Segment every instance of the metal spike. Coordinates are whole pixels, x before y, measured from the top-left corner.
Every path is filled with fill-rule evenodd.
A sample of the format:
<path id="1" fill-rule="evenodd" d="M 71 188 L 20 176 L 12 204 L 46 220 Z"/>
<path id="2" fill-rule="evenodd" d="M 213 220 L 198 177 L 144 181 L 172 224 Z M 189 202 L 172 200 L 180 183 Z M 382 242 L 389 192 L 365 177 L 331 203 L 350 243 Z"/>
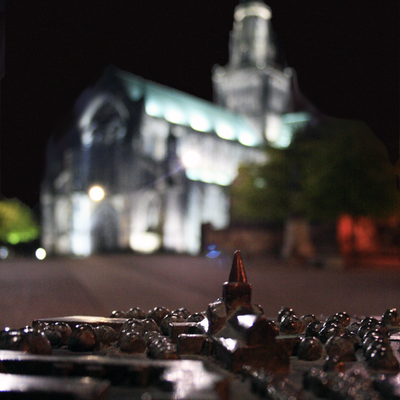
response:
<path id="1" fill-rule="evenodd" d="M 229 282 L 237 282 L 248 283 L 241 256 L 240 250 L 235 250 L 233 261 L 229 277 Z"/>

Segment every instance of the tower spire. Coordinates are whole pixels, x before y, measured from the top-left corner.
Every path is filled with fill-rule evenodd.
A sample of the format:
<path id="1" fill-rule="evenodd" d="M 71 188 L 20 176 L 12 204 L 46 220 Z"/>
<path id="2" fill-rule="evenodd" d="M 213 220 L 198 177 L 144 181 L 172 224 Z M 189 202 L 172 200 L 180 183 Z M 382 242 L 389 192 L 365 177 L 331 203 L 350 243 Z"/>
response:
<path id="1" fill-rule="evenodd" d="M 244 268 L 240 250 L 236 250 L 234 254 L 234 256 L 232 265 L 229 277 L 228 282 L 235 282 L 248 283 L 246 274 Z"/>
<path id="2" fill-rule="evenodd" d="M 246 67 L 251 67 L 264 68 L 268 60 L 269 40 L 269 20 L 271 17 L 271 12 L 267 5 L 259 0 L 253 0 L 251 1 L 241 1 L 235 9 L 234 16 L 234 25 L 230 40 L 230 57 L 229 64 L 231 68 Z"/>
<path id="3" fill-rule="evenodd" d="M 228 315 L 240 306 L 251 307 L 251 298 L 252 288 L 250 283 L 248 283 L 242 260 L 240 251 L 238 249 L 234 254 L 233 261 L 228 281 L 223 284 L 222 291 L 222 295 L 226 308 L 227 315 Z"/>

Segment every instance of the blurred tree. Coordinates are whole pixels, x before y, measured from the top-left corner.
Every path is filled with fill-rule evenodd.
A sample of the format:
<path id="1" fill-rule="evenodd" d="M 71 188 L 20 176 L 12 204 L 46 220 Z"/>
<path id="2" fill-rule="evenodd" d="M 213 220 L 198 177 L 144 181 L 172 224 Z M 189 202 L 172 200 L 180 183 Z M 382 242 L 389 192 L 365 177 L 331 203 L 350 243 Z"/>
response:
<path id="1" fill-rule="evenodd" d="M 295 205 L 292 202 L 291 194 L 289 189 L 290 185 L 290 160 L 289 151 L 285 151 L 278 149 L 270 148 L 267 150 L 268 156 L 268 162 L 264 165 L 248 165 L 240 167 L 238 176 L 231 187 L 231 217 L 233 221 L 254 223 L 279 222 L 284 221 Z"/>
<path id="2" fill-rule="evenodd" d="M 31 209 L 26 205 L 16 199 L 8 199 L 0 201 L 0 241 L 15 245 L 21 242 L 28 242 L 37 239 L 39 236 L 39 226 Z"/>
<path id="3" fill-rule="evenodd" d="M 292 145 L 297 147 L 300 155 L 302 172 L 301 181 L 302 200 L 307 218 L 321 220 L 335 220 L 341 215 L 345 214 L 355 217 L 363 216 L 378 217 L 387 217 L 399 211 L 400 197 L 396 187 L 396 181 L 395 168 L 389 161 L 385 150 L 381 144 L 374 136 L 365 123 L 339 120 L 322 126 L 318 128 L 316 134 L 309 136 L 306 131 L 300 132 Z"/>
<path id="4" fill-rule="evenodd" d="M 333 120 L 315 126 L 308 126 L 297 131 L 290 146 L 284 149 L 276 149 L 269 146 L 266 150 L 269 160 L 265 166 L 247 166 L 240 169 L 239 174 L 232 187 L 232 202 L 231 213 L 233 221 L 247 222 L 264 221 L 283 221 L 290 217 L 304 217 L 311 221 L 321 222 L 326 221 L 338 221 L 343 214 L 349 216 L 355 221 L 360 217 L 387 217 L 399 213 L 400 195 L 396 187 L 395 167 L 389 162 L 385 149 L 369 129 L 365 123 L 345 120 Z"/>

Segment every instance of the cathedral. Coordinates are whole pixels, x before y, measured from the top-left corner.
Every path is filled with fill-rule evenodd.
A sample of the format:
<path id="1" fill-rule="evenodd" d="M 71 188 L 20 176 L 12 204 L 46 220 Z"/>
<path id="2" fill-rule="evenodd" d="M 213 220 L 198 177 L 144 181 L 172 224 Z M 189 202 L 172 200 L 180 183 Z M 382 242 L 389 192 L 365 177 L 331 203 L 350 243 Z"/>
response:
<path id="1" fill-rule="evenodd" d="M 261 1 L 246 1 L 235 8 L 233 28 L 230 39 L 230 57 L 227 66 L 215 66 L 212 76 L 216 101 L 212 103 L 150 81 L 110 66 L 94 87 L 85 91 L 76 102 L 74 109 L 75 121 L 62 137 L 62 147 L 51 140 L 48 146 L 48 164 L 41 195 L 42 219 L 42 244 L 48 253 L 85 256 L 95 253 L 129 250 L 148 253 L 161 249 L 179 253 L 198 254 L 201 249 L 201 229 L 203 224 L 209 224 L 215 229 L 225 229 L 229 224 L 229 186 L 235 178 L 240 165 L 251 162 L 265 163 L 267 159 L 261 148 L 267 142 L 280 146 L 288 145 L 291 130 L 306 119 L 306 115 L 290 113 L 291 71 L 275 65 L 274 60 L 276 51 L 270 33 L 270 9 Z"/>

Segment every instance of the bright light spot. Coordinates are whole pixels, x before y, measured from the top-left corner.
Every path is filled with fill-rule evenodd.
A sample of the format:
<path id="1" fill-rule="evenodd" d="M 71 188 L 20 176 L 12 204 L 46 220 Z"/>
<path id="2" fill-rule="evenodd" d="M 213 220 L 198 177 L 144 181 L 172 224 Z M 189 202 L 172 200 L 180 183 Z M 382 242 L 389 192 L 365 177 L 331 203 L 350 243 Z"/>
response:
<path id="1" fill-rule="evenodd" d="M 233 129 L 229 126 L 225 124 L 219 124 L 221 125 L 217 125 L 216 130 L 217 135 L 222 138 L 224 139 L 231 140 L 235 139 L 235 135 Z"/>
<path id="2" fill-rule="evenodd" d="M 247 329 L 253 326 L 257 318 L 257 316 L 255 315 L 249 314 L 251 315 L 240 315 L 237 317 L 238 323 L 241 327 L 242 326 Z"/>
<path id="3" fill-rule="evenodd" d="M 13 232 L 12 232 L 8 234 L 7 237 L 8 242 L 15 245 L 16 244 L 20 242 L 20 237 L 17 233 Z"/>
<path id="4" fill-rule="evenodd" d="M 185 170 L 187 178 L 193 181 L 199 181 L 209 183 L 214 183 L 221 186 L 227 186 L 231 184 L 235 177 L 232 175 L 228 175 L 200 169 L 201 168 L 193 168 Z"/>
<path id="5" fill-rule="evenodd" d="M 272 15 L 270 10 L 266 5 L 262 4 L 255 3 L 249 5 L 249 7 L 247 4 L 245 8 L 240 8 L 235 11 L 235 18 L 238 22 L 242 20 L 246 17 L 251 16 L 260 17 L 266 20 L 270 19 Z"/>
<path id="6" fill-rule="evenodd" d="M 3 260 L 7 258 L 9 254 L 9 249 L 8 251 L 7 247 L 2 246 L 1 248 L 0 246 L 0 259 L 4 259 Z"/>
<path id="7" fill-rule="evenodd" d="M 186 173 L 187 178 L 194 181 L 198 181 L 201 180 L 200 175 L 200 171 L 198 170 L 193 169 L 189 169 L 185 171 Z"/>
<path id="8" fill-rule="evenodd" d="M 174 109 L 169 109 L 171 110 L 167 110 L 165 114 L 165 119 L 170 122 L 173 123 L 179 124 L 183 123 L 185 119 L 183 114 L 178 110 Z"/>
<path id="9" fill-rule="evenodd" d="M 246 132 L 242 132 L 239 137 L 238 139 L 240 143 L 246 146 L 255 146 L 257 143 L 253 135 L 250 134 Z"/>
<path id="10" fill-rule="evenodd" d="M 222 186 L 227 186 L 231 184 L 235 177 L 231 175 L 217 174 L 215 174 L 214 177 L 214 183 L 215 183 Z"/>
<path id="11" fill-rule="evenodd" d="M 200 162 L 200 155 L 195 151 L 188 151 L 182 155 L 182 161 L 184 165 L 188 168 L 192 168 L 198 166 Z"/>
<path id="12" fill-rule="evenodd" d="M 105 193 L 103 189 L 99 186 L 93 186 L 89 191 L 89 197 L 94 201 L 99 201 L 103 199 L 105 195 Z"/>
<path id="13" fill-rule="evenodd" d="M 205 393 L 208 395 L 210 388 L 214 388 L 219 380 L 215 373 L 211 372 L 206 369 L 201 361 L 197 360 L 181 360 L 178 366 L 176 363 L 172 363 L 165 368 L 161 378 L 163 381 L 172 382 L 174 389 L 174 399 L 194 398 L 193 393 L 201 393 L 200 397 L 203 398 L 210 397 L 203 394 Z"/>
<path id="14" fill-rule="evenodd" d="M 202 182 L 211 183 L 215 183 L 215 176 L 213 172 L 208 170 L 204 170 L 202 171 L 201 172 L 200 179 Z"/>
<path id="15" fill-rule="evenodd" d="M 81 139 L 82 143 L 85 147 L 90 147 L 93 141 L 93 136 L 92 131 L 85 131 L 82 135 Z"/>
<path id="16" fill-rule="evenodd" d="M 161 115 L 161 111 L 159 107 L 156 103 L 152 102 L 146 102 L 145 107 L 146 113 L 151 116 L 160 117 Z"/>
<path id="17" fill-rule="evenodd" d="M 36 258 L 40 260 L 43 260 L 46 256 L 46 251 L 42 248 L 38 248 L 35 253 Z"/>
<path id="18" fill-rule="evenodd" d="M 225 346 L 228 351 L 233 351 L 235 350 L 238 343 L 237 340 L 229 338 L 225 338 L 221 337 L 217 339 Z"/>
<path id="19" fill-rule="evenodd" d="M 210 258 L 214 258 L 218 257 L 221 253 L 219 251 L 213 250 L 209 252 L 206 256 L 206 257 Z"/>
<path id="20" fill-rule="evenodd" d="M 267 121 L 266 132 L 265 132 L 267 140 L 270 142 L 275 142 L 278 138 L 280 133 L 281 127 L 281 121 L 280 117 L 274 114 L 269 114 L 267 117 Z"/>
<path id="21" fill-rule="evenodd" d="M 209 121 L 205 118 L 199 115 L 195 115 L 190 118 L 190 125 L 193 129 L 198 131 L 205 132 L 209 131 L 211 128 Z"/>
<path id="22" fill-rule="evenodd" d="M 302 113 L 300 112 L 298 113 L 292 113 L 284 114 L 282 117 L 282 122 L 286 124 L 287 123 L 291 123 L 308 122 L 310 119 L 310 114 L 306 113 Z"/>
<path id="23" fill-rule="evenodd" d="M 281 148 L 285 148 L 289 146 L 291 142 L 292 138 L 292 131 L 288 125 L 283 125 L 281 129 L 280 134 L 278 138 L 274 144 L 275 147 Z"/>
<path id="24" fill-rule="evenodd" d="M 199 326 L 200 324 L 203 328 L 205 332 L 208 332 L 209 328 L 209 320 L 208 318 L 204 318 L 201 322 L 200 320 Z"/>
<path id="25" fill-rule="evenodd" d="M 135 251 L 146 253 L 152 253 L 159 249 L 161 245 L 161 238 L 159 234 L 151 232 L 137 232 L 130 235 L 129 243 L 131 248 Z"/>
<path id="26" fill-rule="evenodd" d="M 88 256 L 90 253 L 91 248 L 90 243 L 90 238 L 89 234 L 83 234 L 75 233 L 72 235 L 71 244 L 73 254 L 77 255 L 78 256 Z"/>

